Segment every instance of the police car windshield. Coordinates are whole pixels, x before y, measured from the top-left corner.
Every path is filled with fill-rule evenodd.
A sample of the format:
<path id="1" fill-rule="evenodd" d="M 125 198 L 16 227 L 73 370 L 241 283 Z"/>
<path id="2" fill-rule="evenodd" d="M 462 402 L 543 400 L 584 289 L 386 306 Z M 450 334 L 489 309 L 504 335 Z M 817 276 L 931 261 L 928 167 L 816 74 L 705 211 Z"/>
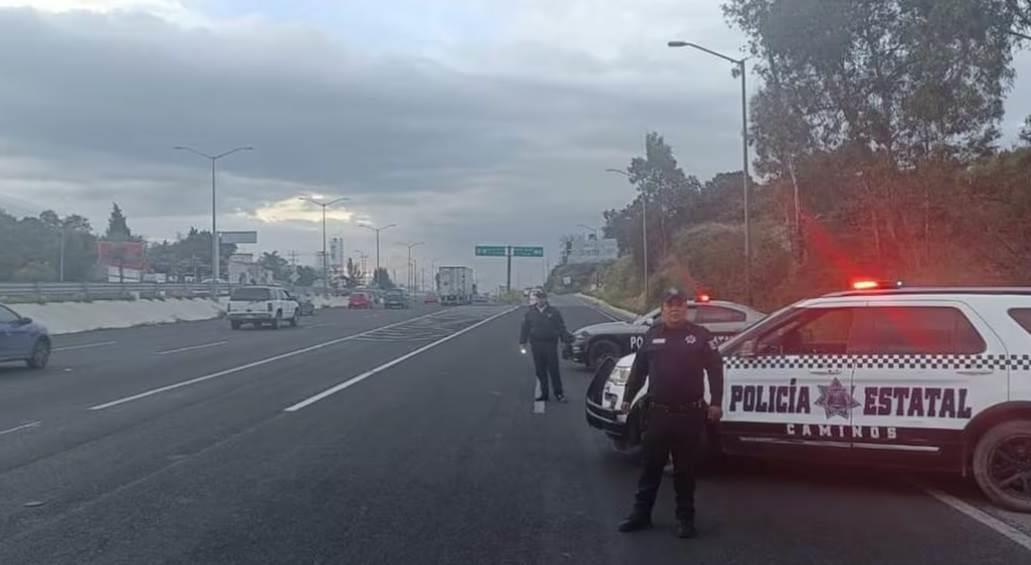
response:
<path id="1" fill-rule="evenodd" d="M 795 305 L 789 305 L 778 310 L 763 319 L 721 345 L 719 349 L 721 354 L 726 355 L 737 351 L 739 345 L 753 339 L 758 335 L 774 325 L 779 323 L 785 317 L 796 310 Z"/>

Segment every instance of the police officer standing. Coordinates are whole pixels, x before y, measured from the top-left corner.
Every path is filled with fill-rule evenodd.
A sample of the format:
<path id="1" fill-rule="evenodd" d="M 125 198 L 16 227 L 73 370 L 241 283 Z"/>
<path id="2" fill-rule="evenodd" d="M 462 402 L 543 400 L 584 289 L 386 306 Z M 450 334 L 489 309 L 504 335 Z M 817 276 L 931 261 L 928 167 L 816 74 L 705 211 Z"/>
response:
<path id="1" fill-rule="evenodd" d="M 660 321 L 645 334 L 644 341 L 637 353 L 626 385 L 624 411 L 629 410 L 629 405 L 648 377 L 650 404 L 647 415 L 647 427 L 642 440 L 644 451 L 644 468 L 639 480 L 633 512 L 618 526 L 621 532 L 630 532 L 651 527 L 651 514 L 668 457 L 672 454 L 676 500 L 677 535 L 682 538 L 695 537 L 694 502 L 696 456 L 706 420 L 717 421 L 722 417 L 723 367 L 713 336 L 704 328 L 687 321 L 686 295 L 673 287 L 664 294 Z M 711 404 L 707 408 L 703 396 L 705 375 L 709 381 Z"/>
<path id="2" fill-rule="evenodd" d="M 539 401 L 547 401 L 549 397 L 549 386 L 548 377 L 549 373 L 557 402 L 566 403 L 559 368 L 558 340 L 569 341 L 569 335 L 560 312 L 548 303 L 546 293 L 539 289 L 534 291 L 531 297 L 533 301 L 526 313 L 521 329 L 520 346 L 524 347 L 529 341 L 531 348 L 536 374 L 540 385 L 540 396 L 535 399 Z"/>

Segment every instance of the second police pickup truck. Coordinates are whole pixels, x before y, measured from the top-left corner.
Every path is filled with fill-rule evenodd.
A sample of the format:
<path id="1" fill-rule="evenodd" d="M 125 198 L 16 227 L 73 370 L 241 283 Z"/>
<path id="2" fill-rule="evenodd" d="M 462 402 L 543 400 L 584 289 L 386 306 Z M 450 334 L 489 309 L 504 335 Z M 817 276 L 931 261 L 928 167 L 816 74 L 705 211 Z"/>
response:
<path id="1" fill-rule="evenodd" d="M 618 321 L 591 325 L 580 328 L 573 332 L 573 341 L 563 350 L 563 356 L 576 362 L 583 363 L 590 369 L 596 369 L 605 358 L 620 358 L 637 350 L 641 344 L 644 335 L 659 316 L 659 309 L 655 309 L 629 322 Z M 725 340 L 765 317 L 762 313 L 744 305 L 726 301 L 712 300 L 706 295 L 702 295 L 688 304 L 688 320 L 706 328 L 720 340 Z"/>

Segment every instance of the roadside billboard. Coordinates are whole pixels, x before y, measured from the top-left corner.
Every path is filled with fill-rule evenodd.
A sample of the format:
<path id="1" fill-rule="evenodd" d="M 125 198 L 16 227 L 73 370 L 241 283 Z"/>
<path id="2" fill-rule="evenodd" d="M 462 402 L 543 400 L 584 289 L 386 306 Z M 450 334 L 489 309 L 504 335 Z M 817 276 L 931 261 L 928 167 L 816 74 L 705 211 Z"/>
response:
<path id="1" fill-rule="evenodd" d="M 137 241 L 116 241 L 102 240 L 97 242 L 98 256 L 97 263 L 102 266 L 119 267 L 125 269 L 144 270 L 145 262 L 144 243 Z"/>
<path id="2" fill-rule="evenodd" d="M 586 238 L 582 236 L 575 236 L 568 241 L 566 260 L 568 264 L 583 264 L 610 261 L 617 259 L 619 252 L 617 239 L 602 239 Z"/>

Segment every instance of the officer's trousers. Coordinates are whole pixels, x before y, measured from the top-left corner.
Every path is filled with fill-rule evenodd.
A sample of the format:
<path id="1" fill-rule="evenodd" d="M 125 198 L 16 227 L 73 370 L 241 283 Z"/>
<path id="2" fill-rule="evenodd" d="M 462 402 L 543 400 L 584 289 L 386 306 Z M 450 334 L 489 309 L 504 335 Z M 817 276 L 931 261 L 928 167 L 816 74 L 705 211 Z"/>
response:
<path id="1" fill-rule="evenodd" d="M 676 496 L 676 519 L 687 521 L 693 520 L 695 511 L 694 506 L 695 477 L 700 440 L 705 428 L 705 407 L 686 408 L 673 412 L 661 407 L 653 406 L 648 409 L 646 430 L 642 439 L 644 460 L 643 470 L 639 480 L 634 509 L 635 513 L 650 516 L 662 480 L 664 469 L 671 454 L 674 467 L 674 484 Z"/>
<path id="2" fill-rule="evenodd" d="M 549 388 L 548 375 L 550 374 L 552 387 L 557 396 L 563 395 L 563 387 L 559 367 L 558 341 L 531 341 L 531 349 L 533 357 L 536 375 L 539 381 L 541 396 L 545 398 L 549 397 Z"/>

